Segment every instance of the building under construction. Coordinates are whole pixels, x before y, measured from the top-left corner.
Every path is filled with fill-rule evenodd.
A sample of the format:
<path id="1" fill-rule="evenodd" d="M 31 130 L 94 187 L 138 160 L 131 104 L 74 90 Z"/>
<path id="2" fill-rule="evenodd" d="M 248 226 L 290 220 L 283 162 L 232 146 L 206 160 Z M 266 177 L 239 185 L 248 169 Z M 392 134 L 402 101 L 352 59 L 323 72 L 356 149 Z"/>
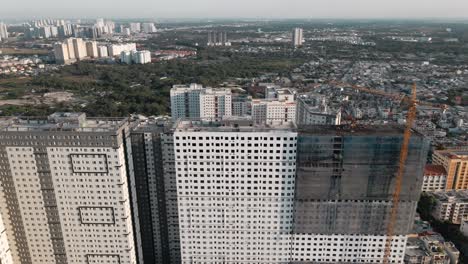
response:
<path id="1" fill-rule="evenodd" d="M 321 236 L 326 241 L 333 241 L 326 250 L 316 249 L 316 253 L 303 259 L 303 263 L 327 261 L 336 263 L 351 262 L 365 262 L 382 263 L 386 236 L 389 226 L 397 173 L 399 168 L 399 158 L 402 146 L 404 131 L 402 127 L 358 127 L 345 129 L 339 126 L 321 127 L 300 127 L 298 136 L 294 226 L 293 233 L 299 235 L 307 234 L 314 240 Z M 401 187 L 401 193 L 393 233 L 393 240 L 390 260 L 402 264 L 404 250 L 395 251 L 394 245 L 398 244 L 404 249 L 408 234 L 411 230 L 422 183 L 424 166 L 429 148 L 429 143 L 421 134 L 413 133 L 410 140 Z M 367 244 L 367 248 L 361 248 L 356 252 L 359 243 L 359 247 Z"/>
<path id="2" fill-rule="evenodd" d="M 400 126 L 305 126 L 256 124 L 252 120 L 236 121 L 231 120 L 218 122 L 180 121 L 174 127 L 174 143 L 181 243 L 181 263 L 299 263 L 403 263 L 408 234 L 411 229 L 421 188 L 425 163 L 430 143 L 420 134 L 414 132 L 409 139 L 409 146 L 405 147 L 405 128 Z M 406 149 L 410 150 L 402 167 L 400 155 Z M 404 171 L 401 184 L 397 180 L 401 167 Z M 395 190 L 401 190 L 396 204 Z M 397 208 L 396 213 L 391 209 L 395 204 Z M 394 226 L 390 233 L 389 226 Z"/>

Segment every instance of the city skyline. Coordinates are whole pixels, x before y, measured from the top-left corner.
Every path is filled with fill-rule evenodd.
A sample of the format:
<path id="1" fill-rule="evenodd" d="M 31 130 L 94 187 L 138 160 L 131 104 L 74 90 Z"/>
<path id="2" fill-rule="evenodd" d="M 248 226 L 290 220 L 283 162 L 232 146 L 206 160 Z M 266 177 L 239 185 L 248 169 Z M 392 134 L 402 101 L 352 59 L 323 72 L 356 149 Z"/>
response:
<path id="1" fill-rule="evenodd" d="M 390 19 L 457 19 L 464 18 L 468 12 L 468 1 L 452 0 L 442 2 L 434 0 L 426 1 L 419 0 L 409 1 L 398 0 L 390 2 L 382 2 L 367 0 L 358 0 L 346 1 L 334 0 L 330 1 L 320 0 L 307 1 L 303 0 L 294 0 L 293 2 L 278 0 L 269 1 L 265 0 L 248 1 L 244 0 L 236 1 L 227 1 L 201 0 L 194 4 L 184 0 L 174 1 L 164 3 L 145 0 L 136 0 L 131 5 L 124 8 L 117 7 L 113 1 L 107 0 L 94 1 L 86 0 L 82 1 L 81 5 L 72 9 L 66 7 L 67 3 L 56 0 L 38 1 L 27 0 L 23 5 L 19 6 L 14 3 L 4 3 L 0 12 L 0 18 L 5 19 L 38 18 L 51 17 L 90 18 L 102 17 L 119 18 L 191 18 L 195 19 L 206 18 L 235 18 L 242 19 L 251 18 L 277 19 L 281 18 L 352 19 L 371 19 L 375 18 Z M 25 11 L 25 5 L 30 7 L 31 12 Z M 40 14 L 36 10 L 41 10 Z"/>

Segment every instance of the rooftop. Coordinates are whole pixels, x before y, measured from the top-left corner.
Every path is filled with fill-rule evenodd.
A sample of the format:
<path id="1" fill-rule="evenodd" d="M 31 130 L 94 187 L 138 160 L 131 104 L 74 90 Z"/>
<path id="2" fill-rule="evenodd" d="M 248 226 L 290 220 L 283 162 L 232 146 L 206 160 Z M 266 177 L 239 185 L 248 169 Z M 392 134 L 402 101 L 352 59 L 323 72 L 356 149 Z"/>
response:
<path id="1" fill-rule="evenodd" d="M 440 165 L 427 164 L 425 167 L 425 171 L 424 174 L 427 175 L 445 175 L 447 174 L 445 169 L 444 166 Z"/>
<path id="2" fill-rule="evenodd" d="M 468 190 L 461 190 L 455 191 L 451 190 L 453 191 L 441 192 L 436 192 L 431 194 L 437 199 L 437 200 L 441 202 L 460 203 L 468 203 Z"/>
<path id="3" fill-rule="evenodd" d="M 256 124 L 250 119 L 227 119 L 229 120 L 217 121 L 187 120 L 180 120 L 174 125 L 174 129 L 179 132 L 197 132 L 201 131 L 206 132 L 281 132 L 288 131 L 295 132 L 295 125 L 291 123 L 287 124 L 277 125 Z"/>
<path id="4" fill-rule="evenodd" d="M 305 134 L 324 135 L 336 134 L 337 135 L 390 135 L 392 136 L 399 135 L 403 136 L 404 132 L 404 126 L 396 125 L 362 125 L 358 124 L 354 126 L 346 125 L 333 126 L 335 125 L 303 125 L 298 127 L 298 131 Z M 421 134 L 413 130 L 411 135 L 416 135 L 422 137 Z"/>
<path id="5" fill-rule="evenodd" d="M 468 159 L 468 150 L 466 149 L 459 149 L 461 150 L 456 149 L 453 149 L 449 150 L 440 150 L 435 152 L 438 153 L 451 159 Z"/>
<path id="6" fill-rule="evenodd" d="M 66 113 L 58 112 L 46 117 L 6 117 L 0 118 L 0 131 L 7 132 L 22 132 L 45 131 L 63 131 L 86 132 L 109 132 L 116 131 L 125 124 L 128 120 L 127 118 L 87 118 L 84 113 Z"/>

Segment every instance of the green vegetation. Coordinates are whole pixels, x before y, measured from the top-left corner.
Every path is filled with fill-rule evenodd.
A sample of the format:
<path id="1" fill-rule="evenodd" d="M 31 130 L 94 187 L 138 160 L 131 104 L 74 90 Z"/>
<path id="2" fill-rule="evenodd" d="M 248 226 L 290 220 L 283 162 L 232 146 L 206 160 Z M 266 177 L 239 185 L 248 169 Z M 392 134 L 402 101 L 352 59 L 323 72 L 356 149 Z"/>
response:
<path id="1" fill-rule="evenodd" d="M 105 65 L 83 62 L 64 67 L 58 72 L 47 75 L 38 76 L 21 83 L 13 83 L 9 89 L 11 93 L 15 89 L 22 92 L 12 97 L 28 94 L 39 97 L 48 92 L 68 91 L 74 94 L 75 100 L 66 104 L 54 104 L 54 108 L 49 108 L 43 105 L 5 106 L 0 106 L 3 115 L 29 115 L 46 114 L 56 111 L 83 111 L 92 116 L 126 116 L 133 113 L 139 113 L 147 115 L 159 115 L 168 113 L 170 104 L 169 93 L 172 85 L 177 84 L 200 83 L 207 86 L 218 86 L 228 80 L 239 78 L 238 83 L 263 74 L 272 72 L 281 76 L 288 74 L 291 69 L 303 63 L 303 59 L 298 58 L 270 57 L 262 55 L 255 57 L 250 57 L 226 52 L 222 50 L 200 50 L 198 58 L 190 60 L 178 60 L 142 65 Z"/>

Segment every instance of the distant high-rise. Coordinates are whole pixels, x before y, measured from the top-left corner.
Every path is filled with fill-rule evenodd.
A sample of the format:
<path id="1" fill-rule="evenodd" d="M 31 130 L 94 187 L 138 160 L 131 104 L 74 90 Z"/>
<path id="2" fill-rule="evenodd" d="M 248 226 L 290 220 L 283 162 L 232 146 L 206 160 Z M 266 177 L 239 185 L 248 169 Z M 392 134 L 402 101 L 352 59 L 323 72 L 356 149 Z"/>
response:
<path id="1" fill-rule="evenodd" d="M 94 24 L 98 27 L 104 27 L 105 23 L 104 25 L 104 20 L 103 18 L 100 18 L 96 19 L 96 24 Z"/>
<path id="2" fill-rule="evenodd" d="M 141 23 L 131 23 L 130 22 L 129 27 L 132 33 L 137 33 L 141 32 Z"/>
<path id="3" fill-rule="evenodd" d="M 106 46 L 101 45 L 97 47 L 98 51 L 98 54 L 100 58 L 106 57 L 110 56 L 108 54 L 108 47 Z"/>
<path id="4" fill-rule="evenodd" d="M 97 43 L 96 41 L 87 41 L 86 44 L 87 56 L 93 58 L 98 58 L 99 56 L 98 52 Z"/>
<path id="5" fill-rule="evenodd" d="M 105 119 L 91 119 L 80 113 L 57 113 L 45 118 L 1 118 L 0 123 L 0 164 L 1 168 L 0 211 L 4 226 L 0 238 L 6 234 L 10 250 L 14 263 L 27 263 L 34 264 L 57 263 L 63 264 L 78 263 L 108 263 L 137 264 L 130 191 L 130 183 L 127 166 L 125 148 L 129 134 L 129 121 L 121 118 Z"/>
<path id="6" fill-rule="evenodd" d="M 190 86 L 180 85 L 175 85 L 171 90 L 171 106 L 172 118 L 176 120 L 180 118 L 200 119 L 199 118 L 210 120 L 220 120 L 224 117 L 228 117 L 232 116 L 232 107 L 231 90 L 223 88 L 204 88 L 200 85 L 192 84 Z"/>
<path id="7" fill-rule="evenodd" d="M 87 57 L 87 51 L 85 42 L 80 38 L 73 38 L 73 43 L 76 59 L 81 60 Z"/>
<path id="8" fill-rule="evenodd" d="M 189 85 L 191 86 L 181 85 L 174 85 L 170 92 L 171 106 L 171 115 L 172 119 L 176 120 L 180 118 L 200 118 L 200 92 L 204 89 L 202 85 L 194 84 Z"/>
<path id="9" fill-rule="evenodd" d="M 156 28 L 154 24 L 155 23 L 144 23 L 143 22 L 142 27 L 143 32 L 148 33 L 154 33 L 156 32 Z"/>
<path id="10" fill-rule="evenodd" d="M 295 28 L 293 31 L 292 40 L 294 48 L 295 47 L 299 47 L 303 45 L 303 29 L 301 28 Z"/>
<path id="11" fill-rule="evenodd" d="M 252 120 L 257 124 L 269 124 L 273 125 L 291 123 L 296 123 L 296 106 L 295 95 L 288 89 L 278 89 L 275 93 L 275 98 L 265 99 L 256 99 L 252 101 Z"/>
<path id="12" fill-rule="evenodd" d="M 225 88 L 220 88 L 216 89 L 210 88 L 205 88 L 200 94 L 200 118 L 208 120 L 220 120 L 225 117 L 229 117 L 232 116 L 232 100 L 231 89 Z"/>
<path id="13" fill-rule="evenodd" d="M 68 56 L 70 60 L 76 60 L 75 48 L 74 47 L 73 38 L 69 38 L 65 40 L 64 39 L 64 43 L 66 43 L 68 48 Z"/>
<path id="14" fill-rule="evenodd" d="M 227 36 L 227 32 L 223 32 L 209 31 L 208 34 L 208 38 L 207 45 L 210 46 L 229 46 L 232 44 L 228 41 Z"/>
<path id="15" fill-rule="evenodd" d="M 54 46 L 54 52 L 56 63 L 61 64 L 66 64 L 70 62 L 68 47 L 69 46 L 65 43 L 55 43 Z"/>

